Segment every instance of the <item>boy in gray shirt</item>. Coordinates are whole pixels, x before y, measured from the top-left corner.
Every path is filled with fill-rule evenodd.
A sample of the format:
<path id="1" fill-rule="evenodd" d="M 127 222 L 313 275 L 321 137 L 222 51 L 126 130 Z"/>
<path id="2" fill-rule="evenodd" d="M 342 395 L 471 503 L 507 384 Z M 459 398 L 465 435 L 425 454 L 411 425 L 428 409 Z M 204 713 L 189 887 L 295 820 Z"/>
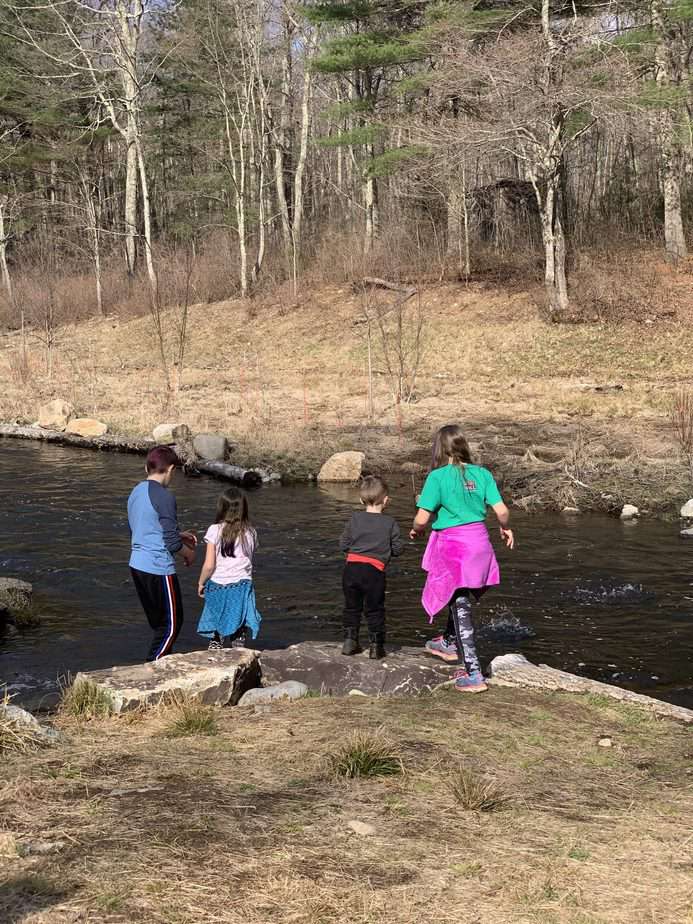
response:
<path id="1" fill-rule="evenodd" d="M 346 525 L 340 541 L 340 549 L 347 554 L 343 577 L 343 588 L 345 600 L 343 619 L 344 639 L 342 654 L 353 655 L 361 652 L 359 633 L 361 618 L 365 610 L 370 642 L 369 657 L 376 660 L 385 656 L 385 596 L 386 582 L 385 569 L 391 557 L 400 555 L 404 549 L 399 527 L 395 519 L 383 512 L 389 500 L 387 484 L 378 476 L 367 476 L 361 481 L 360 498 L 365 510 L 355 511 Z"/>

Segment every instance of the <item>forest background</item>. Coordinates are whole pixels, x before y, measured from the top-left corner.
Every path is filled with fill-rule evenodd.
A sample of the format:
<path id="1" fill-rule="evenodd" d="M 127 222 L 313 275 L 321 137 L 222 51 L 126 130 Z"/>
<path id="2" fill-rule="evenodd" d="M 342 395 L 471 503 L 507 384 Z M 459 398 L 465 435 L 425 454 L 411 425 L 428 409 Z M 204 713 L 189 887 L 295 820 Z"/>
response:
<path id="1" fill-rule="evenodd" d="M 494 419 L 523 457 L 576 421 L 563 440 L 561 459 L 581 441 L 598 440 L 593 457 L 612 455 L 614 432 L 628 438 L 618 452 L 668 456 L 681 442 L 669 423 L 689 379 L 691 275 L 686 239 L 693 216 L 693 5 L 692 0 L 612 2 L 390 0 L 296 4 L 262 0 L 47 0 L 41 3 L 0 1 L 0 322 L 6 385 L 0 404 L 3 418 L 31 418 L 40 399 L 67 392 L 84 412 L 107 414 L 113 428 L 144 432 L 164 414 L 178 413 L 200 426 L 231 429 L 261 451 L 319 454 L 354 442 L 354 427 L 371 426 L 361 440 L 391 456 L 409 451 L 434 417 L 463 415 L 488 435 Z M 158 382 L 143 388 L 143 369 Z"/>

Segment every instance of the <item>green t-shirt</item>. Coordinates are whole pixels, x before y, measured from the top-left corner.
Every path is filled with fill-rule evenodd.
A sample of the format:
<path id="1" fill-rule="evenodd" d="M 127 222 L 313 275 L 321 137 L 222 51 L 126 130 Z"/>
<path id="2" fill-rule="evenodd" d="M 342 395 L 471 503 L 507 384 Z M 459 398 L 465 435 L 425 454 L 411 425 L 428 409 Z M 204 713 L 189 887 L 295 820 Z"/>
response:
<path id="1" fill-rule="evenodd" d="M 430 471 L 418 501 L 418 507 L 438 515 L 432 529 L 438 530 L 486 520 L 487 506 L 502 502 L 502 498 L 492 474 L 485 468 L 471 464 L 465 464 L 463 472 L 458 465 L 450 464 Z"/>

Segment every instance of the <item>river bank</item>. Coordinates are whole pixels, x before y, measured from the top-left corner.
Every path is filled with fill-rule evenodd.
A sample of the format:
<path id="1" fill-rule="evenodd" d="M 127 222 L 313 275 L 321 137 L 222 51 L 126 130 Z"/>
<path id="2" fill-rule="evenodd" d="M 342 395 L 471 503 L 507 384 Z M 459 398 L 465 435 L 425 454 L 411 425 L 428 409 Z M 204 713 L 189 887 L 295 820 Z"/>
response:
<path id="1" fill-rule="evenodd" d="M 678 924 L 690 916 L 691 792 L 688 775 L 690 731 L 631 707 L 590 697 L 493 687 L 485 696 L 468 699 L 453 692 L 414 698 L 309 699 L 270 707 L 209 709 L 182 717 L 177 706 L 88 722 L 63 717 L 60 724 L 65 739 L 53 749 L 4 758 L 0 798 L 3 810 L 0 904 L 3 921 L 27 924 L 64 924 L 77 921 L 227 924 L 390 924 L 458 921 L 461 907 L 486 924 L 641 924 L 653 920 Z M 389 753 L 403 772 L 350 780 L 335 772 L 335 756 L 352 732 L 375 733 L 383 729 Z"/>
<path id="2" fill-rule="evenodd" d="M 463 420 L 479 460 L 496 470 L 510 499 L 525 509 L 561 509 L 566 506 L 612 512 L 628 501 L 647 513 L 673 515 L 691 493 L 689 471 L 681 461 L 669 416 L 675 390 L 691 382 L 689 359 L 693 342 L 685 304 L 666 315 L 616 323 L 548 325 L 539 319 L 529 292 L 446 284 L 425 289 L 404 318 L 404 340 L 393 340 L 393 331 L 371 324 L 371 372 L 368 376 L 368 322 L 376 309 L 348 287 L 331 287 L 312 292 L 298 305 L 287 308 L 279 295 L 260 304 L 237 301 L 190 308 L 183 364 L 166 366 L 171 388 L 167 391 L 153 319 L 99 319 L 57 330 L 49 352 L 39 336 L 30 336 L 24 362 L 17 333 L 0 337 L 0 366 L 5 384 L 0 399 L 0 420 L 33 423 L 40 405 L 57 396 L 70 401 L 79 413 L 104 419 L 111 433 L 135 440 L 150 435 L 153 427 L 164 420 L 182 420 L 194 430 L 227 433 L 242 464 L 278 471 L 287 479 L 308 479 L 334 450 L 363 449 L 369 468 L 390 472 L 396 481 L 403 461 L 427 463 L 430 434 L 442 421 Z M 392 368 L 401 351 L 408 383 L 417 365 L 411 402 L 396 403 Z M 172 356 L 177 346 L 178 313 L 164 312 L 164 356 Z M 420 330 L 420 356 L 406 337 Z M 400 478 L 399 487 L 411 489 L 410 479 Z"/>

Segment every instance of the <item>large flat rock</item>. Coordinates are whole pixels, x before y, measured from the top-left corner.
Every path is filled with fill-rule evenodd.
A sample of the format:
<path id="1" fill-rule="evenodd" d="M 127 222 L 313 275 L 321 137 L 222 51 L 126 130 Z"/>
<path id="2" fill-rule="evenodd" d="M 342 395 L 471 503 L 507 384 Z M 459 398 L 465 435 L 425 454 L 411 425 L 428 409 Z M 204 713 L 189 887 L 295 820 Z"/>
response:
<path id="1" fill-rule="evenodd" d="M 618 701 L 639 706 L 659 716 L 670 718 L 690 724 L 693 723 L 693 710 L 656 699 L 622 688 L 552 668 L 544 664 L 536 665 L 529 661 L 521 654 L 514 653 L 496 657 L 491 664 L 491 681 L 494 686 L 506 686 L 578 693 L 587 693 L 608 697 Z"/>
<path id="2" fill-rule="evenodd" d="M 271 684 L 294 680 L 304 683 L 309 689 L 323 694 L 342 695 L 355 691 L 368 695 L 383 695 L 410 694 L 430 691 L 451 679 L 456 665 L 448 665 L 425 653 L 423 648 L 393 646 L 383 660 L 369 660 L 367 652 L 349 657 L 341 655 L 341 644 L 333 643 L 305 642 L 280 650 L 269 650 L 261 652 L 262 674 L 264 684 Z"/>
<path id="3" fill-rule="evenodd" d="M 210 705 L 235 705 L 246 690 L 258 686 L 260 673 L 258 653 L 249 649 L 229 649 L 218 651 L 200 651 L 167 656 L 155 662 L 115 667 L 109 669 L 79 673 L 75 679 L 75 684 L 85 680 L 94 682 L 110 696 L 116 713 L 158 703 L 167 695 L 193 696 Z"/>

